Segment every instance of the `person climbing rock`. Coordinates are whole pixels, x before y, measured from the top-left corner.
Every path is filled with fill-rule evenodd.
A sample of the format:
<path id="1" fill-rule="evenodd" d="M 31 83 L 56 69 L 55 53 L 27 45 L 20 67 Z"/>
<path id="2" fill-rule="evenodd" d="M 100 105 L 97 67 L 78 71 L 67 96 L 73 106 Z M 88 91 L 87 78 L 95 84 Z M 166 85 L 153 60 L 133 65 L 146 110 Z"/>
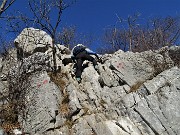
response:
<path id="1" fill-rule="evenodd" d="M 71 53 L 71 59 L 72 59 L 75 64 L 76 62 L 76 71 L 75 73 L 76 79 L 79 83 L 81 80 L 81 75 L 83 70 L 83 66 L 82 65 L 85 60 L 91 61 L 92 62 L 95 69 L 95 70 L 99 70 L 98 69 L 97 61 L 91 56 L 89 55 L 95 55 L 98 60 L 99 60 L 99 58 L 97 54 L 85 46 L 81 44 L 76 45 L 72 50 Z"/>

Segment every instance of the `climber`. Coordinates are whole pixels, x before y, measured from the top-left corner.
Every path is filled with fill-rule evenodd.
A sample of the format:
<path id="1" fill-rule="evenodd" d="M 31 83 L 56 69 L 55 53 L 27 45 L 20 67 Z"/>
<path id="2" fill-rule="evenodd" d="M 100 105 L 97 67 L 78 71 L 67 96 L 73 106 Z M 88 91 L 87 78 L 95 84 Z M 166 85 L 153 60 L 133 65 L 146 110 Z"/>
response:
<path id="1" fill-rule="evenodd" d="M 93 62 L 93 67 L 94 65 L 95 70 L 99 70 L 98 69 L 97 61 L 91 56 L 89 55 L 95 55 L 98 60 L 99 60 L 99 58 L 97 54 L 88 48 L 81 44 L 76 45 L 72 50 L 71 53 L 71 58 L 73 61 L 73 62 L 77 64 L 76 68 L 75 77 L 76 75 L 76 79 L 79 83 L 81 80 L 81 75 L 83 70 L 83 66 L 82 65 L 84 61 L 84 60 L 88 60 L 92 62 Z"/>

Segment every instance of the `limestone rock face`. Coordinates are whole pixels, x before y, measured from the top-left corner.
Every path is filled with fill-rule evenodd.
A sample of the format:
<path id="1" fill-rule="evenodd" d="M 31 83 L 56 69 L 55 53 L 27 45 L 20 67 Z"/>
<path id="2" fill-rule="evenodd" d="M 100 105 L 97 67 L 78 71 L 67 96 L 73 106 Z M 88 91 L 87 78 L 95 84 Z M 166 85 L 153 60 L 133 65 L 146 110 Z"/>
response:
<path id="1" fill-rule="evenodd" d="M 26 96 L 26 101 L 27 101 L 26 105 L 27 107 L 25 111 L 26 111 L 26 118 L 23 122 L 25 132 L 33 134 L 37 133 L 42 133 L 47 130 L 55 127 L 56 113 L 58 113 L 60 104 L 62 99 L 62 95 L 59 88 L 51 81 L 49 76 L 48 76 L 47 72 L 40 72 L 40 73 L 32 75 L 30 82 L 31 85 L 30 85 L 28 94 Z"/>
<path id="2" fill-rule="evenodd" d="M 147 79 L 151 77 L 153 73 L 153 69 L 152 67 L 145 58 L 142 57 L 141 54 L 137 53 L 133 54 L 135 53 L 127 52 L 128 53 L 120 52 L 116 52 L 112 57 L 107 60 L 106 61 L 104 66 L 110 67 L 110 71 L 108 71 L 109 69 L 105 70 L 105 73 L 109 72 L 113 72 L 107 77 L 108 79 L 110 75 L 112 79 L 112 80 L 107 82 L 109 83 L 112 81 L 113 84 L 115 84 L 115 82 L 119 82 L 120 84 L 118 85 L 124 85 L 122 84 L 127 83 L 130 87 L 138 82 L 142 82 L 142 81 Z"/>
<path id="3" fill-rule="evenodd" d="M 56 52 L 55 57 L 57 65 L 57 69 L 59 69 L 62 65 L 62 59 L 66 58 L 64 57 L 69 57 L 70 51 L 70 50 L 63 45 L 57 44 L 56 43 L 55 48 Z M 45 53 L 49 58 L 49 62 L 51 66 L 52 68 L 54 64 L 53 61 L 53 48 L 51 47 L 49 47 L 47 51 Z"/>
<path id="4" fill-rule="evenodd" d="M 32 28 L 25 28 L 20 34 L 14 41 L 15 45 L 17 48 L 18 49 L 18 53 L 19 57 L 29 56 L 30 55 L 36 52 L 45 52 L 48 48 L 48 46 L 51 46 L 52 48 L 52 38 L 45 32 L 41 30 Z"/>
<path id="5" fill-rule="evenodd" d="M 63 59 L 70 58 L 69 54 L 70 50 L 61 45 L 56 45 L 57 52 L 56 56 L 59 69 L 55 75 L 52 72 L 53 65 L 52 60 L 52 47 L 43 52 L 34 52 L 29 56 L 23 57 L 21 61 L 17 61 L 16 65 L 11 67 L 8 72 L 7 81 L 11 89 L 14 93 L 25 90 L 23 103 L 25 107 L 18 115 L 18 119 L 24 132 L 36 135 L 67 135 L 71 134 L 78 135 L 89 135 L 93 134 L 98 135 L 176 135 L 180 134 L 180 107 L 180 80 L 179 57 L 180 47 L 165 47 L 155 51 L 149 51 L 138 53 L 118 51 L 113 54 L 106 54 L 101 56 L 102 60 L 102 63 L 98 63 L 98 71 L 95 70 L 91 62 L 85 61 L 83 70 L 81 83 L 78 83 L 75 78 L 75 74 L 73 69 L 74 63 L 71 63 L 63 65 Z"/>
<path id="6" fill-rule="evenodd" d="M 30 56 L 37 52 L 39 52 L 47 54 L 49 57 L 49 62 L 53 68 L 53 50 L 53 48 L 55 52 L 56 52 L 55 57 L 57 65 L 57 70 L 62 64 L 62 62 L 61 61 L 63 57 L 62 54 L 70 54 L 70 50 L 64 46 L 59 44 L 54 44 L 54 48 L 53 47 L 52 43 L 52 39 L 46 32 L 39 29 L 29 28 L 25 28 L 18 36 L 14 41 L 14 43 L 17 49 L 17 58 L 20 59 Z"/>
<path id="7" fill-rule="evenodd" d="M 0 135 L 6 135 L 6 134 L 2 128 L 0 126 Z"/>

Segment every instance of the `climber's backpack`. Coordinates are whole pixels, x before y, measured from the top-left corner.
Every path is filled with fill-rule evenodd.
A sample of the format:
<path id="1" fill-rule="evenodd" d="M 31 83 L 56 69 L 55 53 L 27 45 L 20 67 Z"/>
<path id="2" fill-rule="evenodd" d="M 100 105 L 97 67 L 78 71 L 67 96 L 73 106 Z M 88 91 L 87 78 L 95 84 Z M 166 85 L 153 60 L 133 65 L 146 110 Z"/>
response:
<path id="1" fill-rule="evenodd" d="M 73 51 L 73 55 L 75 56 L 79 54 L 81 52 L 85 51 L 86 47 L 84 46 L 78 45 L 80 46 L 76 46 Z"/>

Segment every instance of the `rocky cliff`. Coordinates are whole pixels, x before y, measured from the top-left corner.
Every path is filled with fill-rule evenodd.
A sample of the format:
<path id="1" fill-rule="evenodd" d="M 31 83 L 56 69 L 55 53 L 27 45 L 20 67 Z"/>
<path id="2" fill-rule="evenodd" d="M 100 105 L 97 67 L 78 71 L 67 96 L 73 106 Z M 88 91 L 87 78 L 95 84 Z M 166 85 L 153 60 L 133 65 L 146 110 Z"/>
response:
<path id="1" fill-rule="evenodd" d="M 0 86 L 1 98 L 0 96 L 1 113 L 0 120 L 2 127 L 2 131 L 0 127 L 0 135 L 7 130 L 5 125 L 9 117 L 3 114 L 9 105 L 10 111 L 16 114 L 14 119 L 19 122 L 19 127 L 24 134 L 39 135 L 128 135 L 180 135 L 180 82 L 180 70 L 179 65 L 180 47 L 176 46 L 169 47 L 165 47 L 155 51 L 148 51 L 140 53 L 124 52 L 120 50 L 112 54 L 101 55 L 102 63 L 98 63 L 99 71 L 97 72 L 93 67 L 92 63 L 86 61 L 84 64 L 84 70 L 82 74 L 82 81 L 80 84 L 74 79 L 73 62 L 65 65 L 61 62 L 66 58 L 69 58 L 69 49 L 61 45 L 56 44 L 56 57 L 58 66 L 58 70 L 55 75 L 52 71 L 53 64 L 52 55 L 52 39 L 45 32 L 31 28 L 26 28 L 22 32 L 15 40 L 16 49 L 9 51 L 13 53 L 13 59 L 8 56 L 0 58 L 1 77 Z"/>

